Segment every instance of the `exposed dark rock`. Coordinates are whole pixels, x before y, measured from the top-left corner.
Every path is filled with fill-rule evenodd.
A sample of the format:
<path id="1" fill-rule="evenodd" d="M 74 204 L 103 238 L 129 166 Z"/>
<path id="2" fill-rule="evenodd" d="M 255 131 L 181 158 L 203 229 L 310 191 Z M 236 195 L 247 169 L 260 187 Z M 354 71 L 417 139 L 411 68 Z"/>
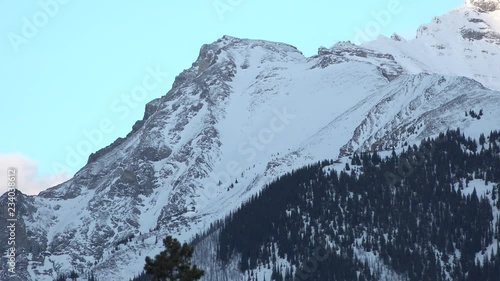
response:
<path id="1" fill-rule="evenodd" d="M 480 31 L 472 29 L 467 29 L 465 28 L 461 30 L 462 37 L 465 39 L 470 40 L 479 40 L 488 39 L 495 40 L 500 40 L 500 34 L 490 31 Z"/>
<path id="2" fill-rule="evenodd" d="M 94 162 L 101 157 L 101 156 L 106 154 L 121 144 L 125 141 L 125 138 L 117 138 L 113 143 L 99 150 L 94 153 L 91 153 L 88 159 L 87 164 L 87 165 L 92 163 Z"/>
<path id="3" fill-rule="evenodd" d="M 496 0 L 467 0 L 467 2 L 479 8 L 484 12 L 491 12 L 500 9 L 500 1 Z"/>
<path id="4" fill-rule="evenodd" d="M 468 22 L 477 23 L 484 23 L 484 20 L 476 18 L 472 18 L 468 20 L 470 21 Z"/>

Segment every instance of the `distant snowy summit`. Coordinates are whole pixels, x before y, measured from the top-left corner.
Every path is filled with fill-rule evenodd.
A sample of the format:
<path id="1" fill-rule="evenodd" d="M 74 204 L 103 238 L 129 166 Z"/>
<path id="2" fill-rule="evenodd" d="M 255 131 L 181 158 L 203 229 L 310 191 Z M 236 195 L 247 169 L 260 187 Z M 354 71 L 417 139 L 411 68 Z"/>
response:
<path id="1" fill-rule="evenodd" d="M 431 22 L 422 25 L 418 28 L 415 38 L 407 40 L 396 34 L 388 38 L 381 36 L 376 40 L 364 43 L 362 47 L 386 54 L 391 54 L 397 63 L 408 73 L 414 74 L 421 73 L 435 73 L 468 77 L 477 81 L 491 89 L 500 90 L 500 2 L 496 0 L 467 0 L 465 4 L 443 15 L 435 17 Z"/>
<path id="2" fill-rule="evenodd" d="M 500 1 L 498 0 L 466 0 L 466 2 L 464 3 L 476 6 L 480 8 L 485 11 L 489 12 L 497 10 L 500 10 Z"/>

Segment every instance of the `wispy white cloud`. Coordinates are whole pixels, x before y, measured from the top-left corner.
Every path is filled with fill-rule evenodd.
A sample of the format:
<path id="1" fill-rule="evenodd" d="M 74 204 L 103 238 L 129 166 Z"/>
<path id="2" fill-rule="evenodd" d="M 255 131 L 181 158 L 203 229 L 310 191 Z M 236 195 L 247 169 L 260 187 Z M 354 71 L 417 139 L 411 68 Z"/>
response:
<path id="1" fill-rule="evenodd" d="M 39 168 L 37 162 L 21 154 L 0 154 L 0 194 L 7 192 L 7 168 L 17 168 L 17 186 L 20 191 L 26 194 L 35 195 L 41 191 L 66 181 L 68 178 L 67 174 L 62 173 L 54 175 L 43 176 L 39 175 Z"/>

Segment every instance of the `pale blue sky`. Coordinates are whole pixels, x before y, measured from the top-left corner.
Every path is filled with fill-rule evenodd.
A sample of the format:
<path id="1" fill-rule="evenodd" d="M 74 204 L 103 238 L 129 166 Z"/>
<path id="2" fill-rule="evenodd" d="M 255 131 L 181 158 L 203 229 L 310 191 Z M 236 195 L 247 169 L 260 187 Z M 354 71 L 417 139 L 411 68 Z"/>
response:
<path id="1" fill-rule="evenodd" d="M 463 0 L 412 0 L 329 1 L 239 0 L 164 1 L 90 1 L 68 0 L 16 1 L 0 0 L 0 79 L 2 94 L 0 106 L 2 137 L 0 141 L 0 166 L 15 154 L 29 162 L 33 171 L 30 176 L 39 179 L 45 178 L 39 185 L 47 184 L 46 178 L 65 171 L 69 177 L 85 164 L 88 156 L 87 150 L 93 152 L 126 135 L 136 120 L 142 118 L 144 106 L 147 102 L 164 94 L 169 90 L 175 76 L 194 62 L 202 44 L 212 42 L 226 34 L 231 36 L 284 42 L 294 45 L 307 56 L 313 55 L 320 46 L 330 46 L 340 40 L 354 40 L 357 30 L 363 30 L 369 22 L 379 24 L 382 34 L 390 35 L 394 32 L 411 37 L 420 24 L 429 22 L 432 18 L 462 4 Z M 391 10 L 390 5 L 398 9 L 387 23 L 375 17 L 374 12 Z M 145 82 L 150 90 L 129 100 L 123 100 Z M 85 131 L 101 130 L 103 137 L 87 143 Z M 152 71 L 168 73 L 149 80 Z"/>

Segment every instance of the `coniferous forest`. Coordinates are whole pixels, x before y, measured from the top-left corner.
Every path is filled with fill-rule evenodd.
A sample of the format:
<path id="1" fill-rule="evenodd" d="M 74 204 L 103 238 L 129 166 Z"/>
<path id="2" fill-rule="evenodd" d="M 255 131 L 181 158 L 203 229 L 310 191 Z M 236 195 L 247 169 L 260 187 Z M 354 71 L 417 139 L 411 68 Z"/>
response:
<path id="1" fill-rule="evenodd" d="M 270 281 L 258 277 L 254 272 L 264 269 L 272 271 L 271 280 L 284 281 L 309 280 L 313 281 L 424 280 L 469 280 L 500 281 L 500 132 L 495 131 L 486 136 L 481 134 L 477 140 L 466 137 L 457 129 L 443 133 L 434 139 L 427 139 L 416 145 L 381 155 L 377 152 L 355 153 L 349 156 L 347 162 L 324 161 L 298 169 L 278 178 L 222 221 L 216 222 L 205 234 L 197 236 L 192 242 L 195 248 L 208 238 L 208 244 L 215 244 L 217 264 L 223 269 L 237 259 L 240 272 L 250 272 L 248 280 Z M 143 273 L 132 280 L 152 280 Z"/>
<path id="2" fill-rule="evenodd" d="M 437 139 L 425 139 L 420 145 L 408 146 L 398 154 L 394 151 L 389 156 L 381 157 L 377 152 L 354 154 L 341 170 L 333 168 L 333 161 L 325 161 L 296 170 L 279 178 L 213 228 L 220 228 L 217 258 L 224 264 L 237 257 L 241 259 L 239 266 L 241 271 L 266 267 L 272 270 L 272 280 L 379 280 L 389 278 L 388 274 L 396 275 L 397 280 L 500 280 L 500 220 L 498 210 L 500 206 L 500 133 L 495 131 L 488 136 L 481 135 L 478 141 L 467 138 L 458 129 L 442 133 Z"/>

